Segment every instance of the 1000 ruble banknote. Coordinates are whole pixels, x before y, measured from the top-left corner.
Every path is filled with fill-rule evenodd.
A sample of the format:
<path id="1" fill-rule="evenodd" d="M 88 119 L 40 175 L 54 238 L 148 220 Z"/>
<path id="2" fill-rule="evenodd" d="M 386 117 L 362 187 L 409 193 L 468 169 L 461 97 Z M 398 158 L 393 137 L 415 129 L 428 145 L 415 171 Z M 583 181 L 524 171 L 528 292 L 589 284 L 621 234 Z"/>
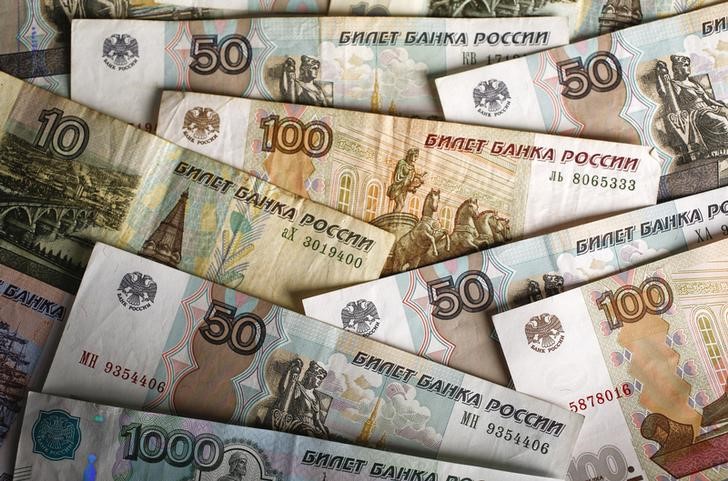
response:
<path id="1" fill-rule="evenodd" d="M 77 20 L 73 22 L 72 51 L 72 98 L 93 108 L 151 131 L 155 130 L 159 98 L 163 89 L 185 90 L 311 105 L 423 116 L 441 116 L 431 78 L 463 67 L 494 62 L 566 43 L 565 20 L 561 18 L 525 19 L 455 19 L 399 18 L 270 17 L 221 21 L 159 22 L 124 20 L 93 21 Z"/>
<path id="2" fill-rule="evenodd" d="M 582 421 L 579 415 L 419 357 L 305 317 L 256 298 L 189 275 L 144 258 L 97 243 L 44 388 L 45 392 L 167 413 L 271 429 L 456 462 L 557 478 L 563 476 Z M 499 439 L 495 433 L 508 429 L 512 436 Z"/>
<path id="3" fill-rule="evenodd" d="M 590 218 L 653 204 L 656 200 L 660 166 L 647 147 L 593 141 L 335 109 L 232 98 L 206 94 L 165 91 L 162 97 L 158 134 L 175 143 L 234 166 L 281 187 L 364 220 L 395 234 L 397 239 L 385 272 L 400 272 L 455 257 L 489 246 Z"/>
<path id="4" fill-rule="evenodd" d="M 0 188 L 6 198 L 0 223 L 0 262 L 73 293 L 78 283 L 93 241 L 103 241 L 236 288 L 241 288 L 288 307 L 299 308 L 299 298 L 311 290 L 329 289 L 378 277 L 393 243 L 393 235 L 337 211 L 302 198 L 224 164 L 179 147 L 150 134 L 0 72 Z"/>
<path id="5" fill-rule="evenodd" d="M 25 414 L 24 425 L 14 478 L 18 481 L 57 481 L 98 480 L 153 481 L 181 480 L 216 481 L 278 480 L 319 481 L 330 479 L 338 481 L 372 481 L 385 479 L 403 481 L 465 481 L 493 479 L 500 481 L 554 481 L 551 479 L 380 451 L 314 438 L 306 438 L 285 433 L 101 405 L 31 392 Z"/>
<path id="6" fill-rule="evenodd" d="M 586 418 L 566 479 L 570 481 L 585 481 L 601 478 L 612 481 L 660 481 L 671 479 L 722 481 L 728 476 L 728 244 L 724 233 L 724 240 L 622 272 L 562 294 L 496 315 L 494 323 L 517 389 L 583 414 Z M 724 221 L 723 232 L 728 232 Z"/>
<path id="7" fill-rule="evenodd" d="M 497 65 L 489 66 L 437 79 L 437 87 L 447 120 L 654 146 L 663 164 L 663 174 L 660 197 L 664 200 L 712 189 L 728 183 L 728 67 L 726 49 L 728 34 L 725 5 L 717 5 L 535 54 Z"/>
<path id="8" fill-rule="evenodd" d="M 509 375 L 492 322 L 492 315 L 552 296 L 613 273 L 724 238 L 728 233 L 728 186 L 718 189 L 544 235 L 488 249 L 469 255 L 305 299 L 304 306 L 307 315 L 437 361 L 485 379 L 505 385 L 509 383 Z"/>

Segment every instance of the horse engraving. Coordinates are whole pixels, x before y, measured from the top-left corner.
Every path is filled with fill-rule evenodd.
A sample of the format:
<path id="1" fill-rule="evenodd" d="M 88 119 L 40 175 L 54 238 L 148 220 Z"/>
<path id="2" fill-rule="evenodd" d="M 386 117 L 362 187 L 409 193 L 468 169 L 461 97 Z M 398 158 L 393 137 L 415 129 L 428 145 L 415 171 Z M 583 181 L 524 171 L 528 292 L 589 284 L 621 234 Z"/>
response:
<path id="1" fill-rule="evenodd" d="M 440 189 L 432 189 L 427 195 L 425 199 L 420 220 L 412 230 L 396 241 L 393 250 L 393 271 L 400 272 L 418 267 L 422 258 L 426 255 L 427 251 L 431 249 L 435 257 L 440 255 L 437 244 L 440 239 L 445 239 L 445 250 L 450 251 L 450 235 L 440 224 L 439 220 L 434 217 L 439 207 Z"/>

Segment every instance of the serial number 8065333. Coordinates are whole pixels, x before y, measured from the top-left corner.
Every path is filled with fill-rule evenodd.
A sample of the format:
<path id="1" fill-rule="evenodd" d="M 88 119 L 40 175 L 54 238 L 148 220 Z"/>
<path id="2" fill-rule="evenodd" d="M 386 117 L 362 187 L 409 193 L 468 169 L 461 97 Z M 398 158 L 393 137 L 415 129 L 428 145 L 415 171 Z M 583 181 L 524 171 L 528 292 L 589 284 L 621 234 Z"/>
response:
<path id="1" fill-rule="evenodd" d="M 605 176 L 573 173 L 572 184 L 613 189 L 634 191 L 636 188 L 636 181 L 637 180 Z"/>

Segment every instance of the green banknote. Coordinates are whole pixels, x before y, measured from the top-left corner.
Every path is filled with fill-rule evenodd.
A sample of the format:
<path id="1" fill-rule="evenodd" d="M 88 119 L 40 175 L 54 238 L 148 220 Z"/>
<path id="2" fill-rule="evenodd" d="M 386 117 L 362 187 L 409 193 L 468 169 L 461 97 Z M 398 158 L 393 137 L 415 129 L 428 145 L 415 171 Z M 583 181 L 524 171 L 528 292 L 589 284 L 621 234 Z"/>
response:
<path id="1" fill-rule="evenodd" d="M 647 147 L 572 138 L 312 106 L 303 106 L 195 93 L 165 91 L 161 99 L 158 134 L 176 144 L 234 166 L 288 190 L 364 220 L 396 234 L 396 242 L 385 272 L 402 272 L 526 236 L 595 217 L 653 204 L 656 200 L 661 165 Z M 598 163 L 604 159 L 615 168 L 601 168 Z"/>
<path id="2" fill-rule="evenodd" d="M 610 481 L 652 481 L 685 480 L 724 481 L 728 475 L 728 238 L 718 242 L 622 272 L 562 294 L 496 315 L 494 323 L 517 389 L 584 414 L 586 419 L 566 477 L 568 481 L 603 479 Z M 721 236 L 728 234 L 728 224 L 723 222 Z"/>
<path id="3" fill-rule="evenodd" d="M 319 439 L 301 437 L 285 433 L 107 406 L 31 392 L 26 413 L 14 481 L 78 481 L 117 480 L 138 481 L 196 480 L 203 481 L 281 481 L 287 479 L 299 481 L 370 481 L 381 480 L 414 481 L 482 481 L 491 479 L 501 481 L 550 481 L 550 479 L 385 452 Z"/>
<path id="4" fill-rule="evenodd" d="M 270 429 L 455 462 L 558 478 L 564 475 L 582 420 L 581 416 L 523 394 L 297 314 L 261 300 L 100 243 L 95 248 L 44 388 L 44 392 L 135 408 Z M 509 432 L 499 439 L 496 432 Z"/>
<path id="5" fill-rule="evenodd" d="M 716 5 L 513 60 L 436 79 L 436 85 L 447 120 L 653 146 L 662 160 L 661 201 L 717 188 L 728 183 L 728 22 L 724 5 Z"/>
<path id="6" fill-rule="evenodd" d="M 0 70 L 33 83 L 63 96 L 69 96 L 71 18 L 140 18 L 164 20 L 192 18 L 217 18 L 231 13 L 208 9 L 171 6 L 155 0 L 3 0 L 0 4 Z"/>
<path id="7" fill-rule="evenodd" d="M 235 169 L 172 144 L 157 137 L 0 72 L 0 191 L 3 201 L 3 214 L 0 220 L 0 262 L 72 293 L 78 285 L 93 241 L 103 241 L 236 288 L 244 289 L 281 305 L 299 309 L 301 295 L 312 290 L 329 289 L 378 277 L 393 243 L 393 235 L 347 215 L 295 195 Z"/>

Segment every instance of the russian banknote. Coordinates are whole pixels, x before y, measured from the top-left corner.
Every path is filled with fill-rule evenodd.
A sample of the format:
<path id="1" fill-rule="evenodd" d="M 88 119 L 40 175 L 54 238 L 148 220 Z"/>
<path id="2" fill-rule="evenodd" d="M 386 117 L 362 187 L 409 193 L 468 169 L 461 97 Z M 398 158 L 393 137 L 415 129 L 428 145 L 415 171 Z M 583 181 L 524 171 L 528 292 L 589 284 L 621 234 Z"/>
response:
<path id="1" fill-rule="evenodd" d="M 728 233 L 728 186 L 670 202 L 475 253 L 471 255 L 305 299 L 303 303 L 307 315 L 422 356 L 485 379 L 505 385 L 509 382 L 509 375 L 491 319 L 495 314 L 560 293 L 621 270 L 724 238 Z"/>
<path id="2" fill-rule="evenodd" d="M 534 1 L 500 0 L 330 0 L 329 15 L 365 15 L 376 16 L 387 15 L 404 16 L 467 17 L 506 17 L 534 15 L 538 16 L 553 15 L 568 17 L 572 40 L 584 39 L 632 26 L 637 24 L 686 12 L 716 3 L 719 0 L 694 0 L 686 2 L 651 1 L 631 0 L 627 1 L 609 0 L 538 0 Z"/>
<path id="3" fill-rule="evenodd" d="M 0 264 L 0 479 L 10 479 L 17 450 L 23 411 L 27 391 L 41 389 L 73 300 L 73 296 L 31 277 Z"/>
<path id="4" fill-rule="evenodd" d="M 174 143 L 224 162 L 288 190 L 364 220 L 395 234 L 398 239 L 384 272 L 400 272 L 466 254 L 481 248 L 597 216 L 655 204 L 661 167 L 646 147 L 552 136 L 310 106 L 300 106 L 203 94 L 166 91 L 162 96 L 157 134 Z M 608 183 L 596 187 L 575 182 L 575 177 L 594 175 L 595 169 L 586 160 L 606 157 L 621 159 L 625 169 L 602 169 Z"/>
<path id="5" fill-rule="evenodd" d="M 0 227 L 0 262 L 73 293 L 76 288 L 93 241 L 104 241 L 235 288 L 241 288 L 287 307 L 298 307 L 304 293 L 378 278 L 394 241 L 393 235 L 361 221 L 278 188 L 224 164 L 183 149 L 164 140 L 0 72 L 0 189 L 4 197 Z"/>
<path id="6" fill-rule="evenodd" d="M 303 104 L 420 116 L 441 116 L 430 76 L 451 72 L 464 66 L 489 63 L 566 43 L 565 20 L 561 18 L 529 19 L 473 19 L 285 17 L 211 21 L 171 22 L 74 20 L 72 40 L 72 98 L 100 111 L 153 131 L 162 89 L 186 90 Z"/>
<path id="7" fill-rule="evenodd" d="M 223 9 L 231 9 L 243 12 L 272 12 L 277 14 L 286 13 L 315 13 L 324 14 L 327 12 L 328 0 L 166 0 L 168 3 L 190 7 L 201 7 Z"/>
<path id="8" fill-rule="evenodd" d="M 654 146 L 663 161 L 663 176 L 660 196 L 662 200 L 700 192 L 726 184 L 728 175 L 728 64 L 726 60 L 728 40 L 728 20 L 723 4 L 668 18 L 504 63 L 438 79 L 437 86 L 447 120 L 546 132 Z"/>
<path id="9" fill-rule="evenodd" d="M 576 23 L 582 6 L 588 0 L 542 0 L 523 2 L 512 0 L 503 1 L 499 0 L 331 0 L 329 4 L 329 15 L 386 16 L 420 16 L 453 18 L 460 17 L 468 17 L 472 18 L 489 17 L 559 16 L 568 18 L 569 28 L 573 35 L 576 31 Z"/>
<path id="10" fill-rule="evenodd" d="M 208 9 L 192 9 L 166 5 L 156 0 L 3 0 L 0 4 L 0 70 L 64 96 L 69 96 L 71 18 L 140 18 L 164 20 L 192 18 L 215 18 L 232 15 L 232 13 Z"/>
<path id="11" fill-rule="evenodd" d="M 108 246 L 97 243 L 46 382 L 44 392 L 143 409 L 271 429 L 475 465 L 553 477 L 563 477 L 581 422 L 580 416 L 544 402 L 286 310 L 263 301 Z M 512 438 L 497 440 L 493 431 L 509 429 Z"/>
<path id="12" fill-rule="evenodd" d="M 638 480 L 659 481 L 673 479 L 723 481 L 728 475 L 728 272 L 728 243 L 728 239 L 631 269 L 571 291 L 494 316 L 494 323 L 516 386 L 519 390 L 559 404 L 587 416 L 566 479 L 570 481 L 585 481 L 601 477 L 609 481 Z"/>
<path id="13" fill-rule="evenodd" d="M 205 481 L 277 480 L 318 481 L 332 479 L 342 481 L 386 479 L 404 481 L 465 481 L 494 479 L 506 481 L 551 481 L 547 478 L 513 473 L 373 450 L 320 439 L 300 437 L 285 433 L 107 406 L 44 394 L 30 393 L 14 480 L 96 481 L 103 480 L 152 481 L 186 479 Z"/>

